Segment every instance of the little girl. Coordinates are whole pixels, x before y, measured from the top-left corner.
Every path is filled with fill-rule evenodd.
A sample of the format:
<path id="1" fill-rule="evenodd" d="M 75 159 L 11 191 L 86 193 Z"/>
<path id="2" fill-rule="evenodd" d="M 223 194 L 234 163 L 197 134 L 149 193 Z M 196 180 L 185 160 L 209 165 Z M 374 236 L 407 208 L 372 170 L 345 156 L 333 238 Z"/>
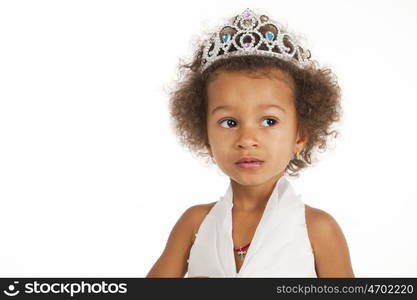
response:
<path id="1" fill-rule="evenodd" d="M 337 132 L 328 130 L 334 122 L 340 120 L 340 90 L 335 77 L 329 69 L 320 68 L 300 42 L 281 25 L 264 14 L 258 15 L 249 8 L 202 41 L 191 63 L 180 66 L 187 70 L 186 76 L 170 96 L 170 112 L 182 144 L 214 163 L 230 178 L 230 183 L 224 196 L 215 202 L 192 206 L 185 211 L 172 229 L 164 250 L 146 277 L 184 277 L 187 272 L 189 277 L 353 277 L 348 247 L 342 231 L 333 217 L 324 211 L 304 204 L 300 195 L 296 194 L 287 176 L 299 176 L 298 172 L 312 164 L 311 156 L 316 148 L 325 149 L 327 136 Z"/>

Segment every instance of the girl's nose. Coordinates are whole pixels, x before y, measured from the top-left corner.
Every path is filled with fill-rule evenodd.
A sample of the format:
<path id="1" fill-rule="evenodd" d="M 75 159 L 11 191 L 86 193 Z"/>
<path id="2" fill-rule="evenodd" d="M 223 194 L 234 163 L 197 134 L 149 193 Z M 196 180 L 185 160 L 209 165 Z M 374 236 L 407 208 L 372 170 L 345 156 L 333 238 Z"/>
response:
<path id="1" fill-rule="evenodd" d="M 259 143 L 256 137 L 256 130 L 248 128 L 243 129 L 243 127 L 237 141 L 236 142 L 237 147 L 240 148 L 245 148 L 258 147 L 259 145 Z"/>

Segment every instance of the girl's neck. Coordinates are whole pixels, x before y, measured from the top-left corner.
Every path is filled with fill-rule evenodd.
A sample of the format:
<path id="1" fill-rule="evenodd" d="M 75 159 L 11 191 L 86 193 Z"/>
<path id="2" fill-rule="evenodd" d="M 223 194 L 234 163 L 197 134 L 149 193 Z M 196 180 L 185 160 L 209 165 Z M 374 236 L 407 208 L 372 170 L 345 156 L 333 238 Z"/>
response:
<path id="1" fill-rule="evenodd" d="M 277 181 L 284 175 L 281 173 L 269 180 L 261 184 L 257 185 L 242 185 L 232 180 L 231 181 L 233 192 L 233 206 L 235 210 L 242 211 L 254 211 L 264 209 Z"/>

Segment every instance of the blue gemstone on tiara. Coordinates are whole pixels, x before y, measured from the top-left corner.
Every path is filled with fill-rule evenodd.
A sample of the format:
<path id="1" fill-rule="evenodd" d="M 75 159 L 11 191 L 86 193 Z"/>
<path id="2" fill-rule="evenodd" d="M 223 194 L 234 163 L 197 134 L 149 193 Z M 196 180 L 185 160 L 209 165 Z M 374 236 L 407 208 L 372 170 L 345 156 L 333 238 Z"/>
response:
<path id="1" fill-rule="evenodd" d="M 270 31 L 267 31 L 266 34 L 267 39 L 270 41 L 272 41 L 274 38 L 274 33 Z"/>
<path id="2" fill-rule="evenodd" d="M 231 35 L 227 33 L 225 34 L 223 34 L 222 38 L 224 43 L 226 43 L 231 39 Z"/>

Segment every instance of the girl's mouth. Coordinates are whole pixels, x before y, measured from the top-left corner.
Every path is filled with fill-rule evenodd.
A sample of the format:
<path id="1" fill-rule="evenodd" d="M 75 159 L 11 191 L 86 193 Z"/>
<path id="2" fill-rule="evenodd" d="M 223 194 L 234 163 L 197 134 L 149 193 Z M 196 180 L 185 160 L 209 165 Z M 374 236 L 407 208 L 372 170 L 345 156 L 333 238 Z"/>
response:
<path id="1" fill-rule="evenodd" d="M 254 169 L 258 168 L 262 166 L 264 162 L 262 161 L 255 161 L 251 162 L 246 162 L 236 163 L 237 166 L 244 169 Z"/>

